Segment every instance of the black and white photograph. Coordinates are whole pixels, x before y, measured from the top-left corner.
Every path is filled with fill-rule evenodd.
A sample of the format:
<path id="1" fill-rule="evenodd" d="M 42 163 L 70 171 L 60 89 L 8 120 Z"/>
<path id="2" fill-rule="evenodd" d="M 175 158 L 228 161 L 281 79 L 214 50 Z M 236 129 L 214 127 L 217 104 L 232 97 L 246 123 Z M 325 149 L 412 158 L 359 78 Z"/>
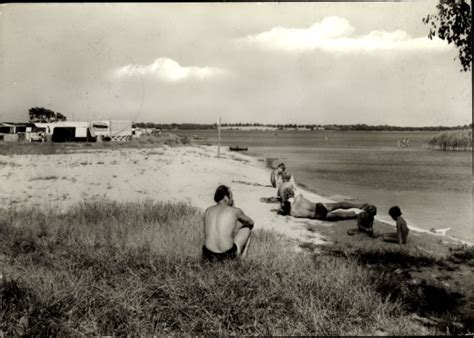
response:
<path id="1" fill-rule="evenodd" d="M 0 3 L 0 337 L 181 335 L 230 336 L 351 336 L 474 335 L 474 251 L 472 141 L 472 5 L 470 0 L 418 0 L 410 1 L 115 3 Z"/>

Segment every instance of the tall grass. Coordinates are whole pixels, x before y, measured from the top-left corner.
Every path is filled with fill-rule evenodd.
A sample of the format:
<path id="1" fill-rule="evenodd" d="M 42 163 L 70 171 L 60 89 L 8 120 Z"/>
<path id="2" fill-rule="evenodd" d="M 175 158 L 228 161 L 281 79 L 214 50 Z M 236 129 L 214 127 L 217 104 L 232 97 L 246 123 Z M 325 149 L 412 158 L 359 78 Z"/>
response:
<path id="1" fill-rule="evenodd" d="M 447 150 L 453 150 L 472 151 L 472 129 L 464 129 L 462 130 L 450 131 L 442 133 L 436 136 L 429 141 L 429 146 L 432 148 L 446 151 Z"/>
<path id="2" fill-rule="evenodd" d="M 0 330 L 7 336 L 18 335 L 151 334 L 282 335 L 322 335 L 371 334 L 381 327 L 391 327 L 391 334 L 415 334 L 420 332 L 401 319 L 405 315 L 399 301 L 384 295 L 378 291 L 371 273 L 354 259 L 342 259 L 331 255 L 319 256 L 291 251 L 286 240 L 268 232 L 255 231 L 247 259 L 223 264 L 208 265 L 200 262 L 200 252 L 203 240 L 202 212 L 188 205 L 150 202 L 120 203 L 106 201 L 80 204 L 63 213 L 54 211 L 44 212 L 36 208 L 0 210 L 0 260 L 4 261 L 1 289 Z"/>

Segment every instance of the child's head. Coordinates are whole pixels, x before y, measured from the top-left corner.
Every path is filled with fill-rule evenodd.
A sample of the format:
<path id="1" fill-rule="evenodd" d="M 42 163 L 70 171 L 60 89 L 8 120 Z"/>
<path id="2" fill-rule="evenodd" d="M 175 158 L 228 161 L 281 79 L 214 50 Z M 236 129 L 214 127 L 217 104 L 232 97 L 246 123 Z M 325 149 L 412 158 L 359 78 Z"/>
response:
<path id="1" fill-rule="evenodd" d="M 397 219 L 398 217 L 402 215 L 401 209 L 398 206 L 394 206 L 390 208 L 388 213 L 393 219 Z"/>

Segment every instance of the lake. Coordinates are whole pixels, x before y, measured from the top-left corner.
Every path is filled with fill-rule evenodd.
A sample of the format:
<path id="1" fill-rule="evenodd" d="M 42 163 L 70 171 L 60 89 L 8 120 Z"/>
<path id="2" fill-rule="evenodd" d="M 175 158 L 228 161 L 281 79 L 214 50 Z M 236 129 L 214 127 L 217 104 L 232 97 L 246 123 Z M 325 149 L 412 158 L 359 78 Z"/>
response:
<path id="1" fill-rule="evenodd" d="M 262 158 L 271 158 L 274 166 L 280 162 L 284 162 L 297 181 L 316 193 L 327 197 L 340 195 L 375 204 L 378 209 L 378 218 L 393 223 L 387 212 L 391 206 L 398 204 L 410 226 L 426 229 L 452 228 L 447 235 L 474 242 L 472 188 L 472 152 L 445 152 L 428 149 L 425 144 L 438 132 L 371 132 L 349 131 L 345 132 L 329 131 L 250 131 L 221 130 L 221 145 L 226 146 L 236 145 L 249 147 L 248 154 Z M 214 129 L 201 131 L 178 131 L 183 135 L 194 135 L 207 138 L 203 143 L 217 144 L 217 133 Z M 409 139 L 411 147 L 403 148 L 397 146 L 397 140 Z"/>

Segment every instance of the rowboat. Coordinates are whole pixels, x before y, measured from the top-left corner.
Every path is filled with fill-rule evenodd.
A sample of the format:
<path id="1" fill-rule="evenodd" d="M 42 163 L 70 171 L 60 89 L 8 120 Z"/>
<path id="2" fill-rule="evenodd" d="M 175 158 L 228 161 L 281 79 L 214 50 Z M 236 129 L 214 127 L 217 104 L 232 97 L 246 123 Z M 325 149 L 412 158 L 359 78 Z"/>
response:
<path id="1" fill-rule="evenodd" d="M 230 146 L 229 149 L 231 151 L 248 151 L 248 147 L 231 146 Z"/>

